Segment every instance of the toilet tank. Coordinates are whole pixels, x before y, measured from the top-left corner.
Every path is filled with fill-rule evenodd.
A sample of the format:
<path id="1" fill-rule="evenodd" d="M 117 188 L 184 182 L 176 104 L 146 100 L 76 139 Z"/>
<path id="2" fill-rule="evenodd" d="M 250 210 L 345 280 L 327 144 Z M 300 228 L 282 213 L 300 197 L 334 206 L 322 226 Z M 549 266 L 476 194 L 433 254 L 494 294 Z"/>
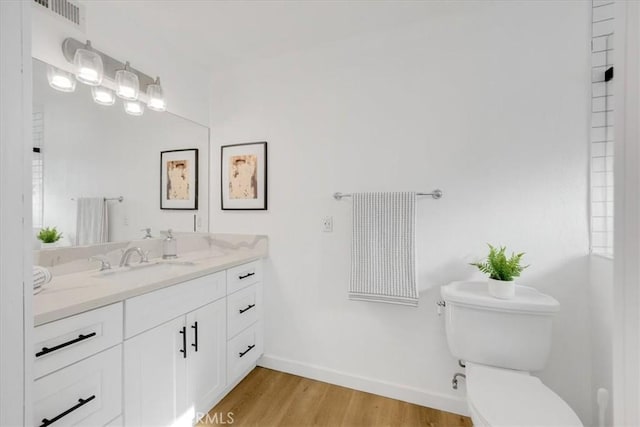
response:
<path id="1" fill-rule="evenodd" d="M 448 344 L 452 355 L 458 359 L 480 364 L 525 371 L 537 371 L 544 367 L 550 352 L 552 333 L 552 318 L 559 309 L 559 302 L 553 298 L 529 287 L 517 285 L 515 297 L 509 300 L 499 299 L 488 294 L 486 282 L 474 282 L 467 281 L 451 283 L 441 288 L 441 294 L 446 304 L 445 312 L 446 316 L 445 325 Z"/>

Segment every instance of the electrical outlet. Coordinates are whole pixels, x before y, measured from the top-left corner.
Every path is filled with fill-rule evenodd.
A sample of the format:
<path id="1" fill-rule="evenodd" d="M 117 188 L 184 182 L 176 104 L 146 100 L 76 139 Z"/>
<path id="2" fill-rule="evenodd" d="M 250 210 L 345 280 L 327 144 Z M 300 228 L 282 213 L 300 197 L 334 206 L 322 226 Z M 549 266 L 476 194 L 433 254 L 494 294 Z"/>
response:
<path id="1" fill-rule="evenodd" d="M 333 218 L 330 216 L 324 217 L 322 227 L 322 228 L 324 232 L 332 232 L 333 230 Z"/>
<path id="2" fill-rule="evenodd" d="M 128 216 L 124 216 L 123 223 L 124 226 L 128 226 L 129 225 L 129 221 Z"/>

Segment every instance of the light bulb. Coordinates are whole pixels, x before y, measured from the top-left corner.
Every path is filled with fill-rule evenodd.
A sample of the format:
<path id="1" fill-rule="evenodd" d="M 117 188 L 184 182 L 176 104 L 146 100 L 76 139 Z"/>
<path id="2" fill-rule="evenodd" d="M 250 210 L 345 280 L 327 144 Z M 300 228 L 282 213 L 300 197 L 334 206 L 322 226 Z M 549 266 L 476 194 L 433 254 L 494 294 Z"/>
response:
<path id="1" fill-rule="evenodd" d="M 101 56 L 96 52 L 91 49 L 91 45 L 88 40 L 85 49 L 77 49 L 74 55 L 74 70 L 77 80 L 87 85 L 96 86 L 102 83 L 104 72 L 103 62 Z"/>
<path id="2" fill-rule="evenodd" d="M 158 77 L 155 82 L 156 83 L 148 85 L 147 90 L 147 98 L 148 96 L 147 106 L 152 110 L 161 112 L 166 110 L 166 102 L 163 95 L 163 91 Z"/>
<path id="3" fill-rule="evenodd" d="M 115 104 L 115 95 L 113 91 L 109 89 L 102 86 L 93 86 L 91 89 L 93 98 L 96 103 L 102 105 L 109 106 Z"/>
<path id="4" fill-rule="evenodd" d="M 121 98 L 127 100 L 134 101 L 138 99 L 139 87 L 139 81 L 137 75 L 129 70 L 129 63 L 127 62 L 124 69 L 116 71 L 115 79 L 117 87 L 116 94 Z"/>
<path id="5" fill-rule="evenodd" d="M 50 65 L 48 65 L 47 70 L 47 76 L 49 84 L 51 87 L 59 91 L 66 92 L 73 92 L 76 86 L 76 82 L 72 74 L 66 71 L 57 68 Z"/>
<path id="6" fill-rule="evenodd" d="M 137 101 L 125 101 L 124 104 L 124 108 L 126 113 L 134 116 L 140 116 L 142 115 L 144 111 L 144 107 L 142 103 Z"/>

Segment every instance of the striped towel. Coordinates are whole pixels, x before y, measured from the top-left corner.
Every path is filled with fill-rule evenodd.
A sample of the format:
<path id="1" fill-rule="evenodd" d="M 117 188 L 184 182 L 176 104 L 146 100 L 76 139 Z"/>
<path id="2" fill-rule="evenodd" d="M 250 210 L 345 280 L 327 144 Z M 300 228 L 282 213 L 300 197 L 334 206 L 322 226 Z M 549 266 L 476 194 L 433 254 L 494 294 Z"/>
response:
<path id="1" fill-rule="evenodd" d="M 52 276 L 50 272 L 47 268 L 35 265 L 37 266 L 33 266 L 33 286 L 35 290 L 39 288 L 50 281 L 51 281 Z"/>
<path id="2" fill-rule="evenodd" d="M 418 306 L 418 294 L 416 277 L 415 246 L 416 192 L 397 192 L 393 193 L 353 193 L 353 221 L 351 271 L 349 299 L 390 303 L 414 306 Z"/>

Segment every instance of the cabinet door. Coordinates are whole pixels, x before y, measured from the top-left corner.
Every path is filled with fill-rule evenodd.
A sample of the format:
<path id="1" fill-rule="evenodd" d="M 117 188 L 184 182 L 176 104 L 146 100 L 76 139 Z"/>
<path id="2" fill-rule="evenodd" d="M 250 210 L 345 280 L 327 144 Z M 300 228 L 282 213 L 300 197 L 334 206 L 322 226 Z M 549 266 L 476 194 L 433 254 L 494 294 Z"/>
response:
<path id="1" fill-rule="evenodd" d="M 153 426 L 190 425 L 191 416 L 186 400 L 186 359 L 181 351 L 183 346 L 188 347 L 188 333 L 185 329 L 185 318 L 183 316 L 151 329 L 124 342 L 124 423 L 128 426 Z"/>
<path id="2" fill-rule="evenodd" d="M 224 298 L 187 314 L 187 330 L 189 335 L 187 364 L 188 376 L 187 382 L 189 402 L 195 408 L 196 412 L 207 412 L 214 404 L 226 385 L 226 355 L 225 351 L 226 337 L 226 303 Z"/>

